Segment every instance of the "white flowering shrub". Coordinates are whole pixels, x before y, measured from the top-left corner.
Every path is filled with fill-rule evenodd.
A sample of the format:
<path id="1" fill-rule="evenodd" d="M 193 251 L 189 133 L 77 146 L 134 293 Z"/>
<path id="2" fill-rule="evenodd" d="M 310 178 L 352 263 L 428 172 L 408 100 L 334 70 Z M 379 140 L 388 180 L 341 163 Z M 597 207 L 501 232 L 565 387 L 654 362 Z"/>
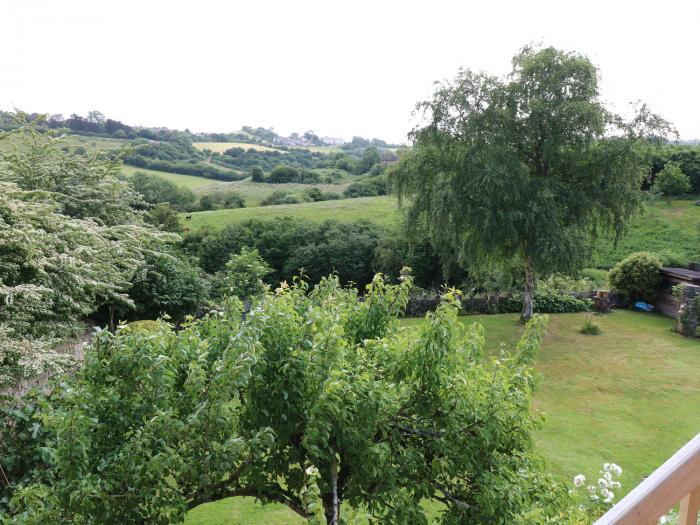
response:
<path id="1" fill-rule="evenodd" d="M 665 515 L 660 518 L 658 524 L 661 525 L 678 525 L 679 521 L 679 515 L 675 510 L 671 510 Z M 697 523 L 700 524 L 700 519 L 698 519 Z"/>
<path id="2" fill-rule="evenodd" d="M 588 479 L 582 474 L 576 475 L 573 479 L 574 488 L 569 491 L 572 496 L 578 503 L 580 509 L 584 511 L 587 516 L 599 516 L 603 514 L 614 505 L 617 491 L 621 488 L 621 484 L 618 480 L 622 473 L 622 469 L 614 463 L 605 463 L 595 483 Z"/>

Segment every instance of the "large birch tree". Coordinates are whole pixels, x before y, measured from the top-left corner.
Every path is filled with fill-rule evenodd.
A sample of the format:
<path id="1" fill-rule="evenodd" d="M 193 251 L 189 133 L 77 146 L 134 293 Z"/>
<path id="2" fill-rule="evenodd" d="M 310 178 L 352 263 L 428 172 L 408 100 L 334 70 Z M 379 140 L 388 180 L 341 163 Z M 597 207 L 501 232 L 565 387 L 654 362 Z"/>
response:
<path id="1" fill-rule="evenodd" d="M 571 272 L 580 269 L 588 259 L 592 239 L 601 230 L 610 230 L 617 239 L 623 232 L 628 221 L 642 205 L 641 183 L 650 170 L 646 149 L 649 139 L 671 132 L 668 124 L 641 104 L 628 122 L 605 107 L 599 94 L 599 72 L 586 56 L 554 49 L 525 47 L 512 59 L 512 71 L 505 79 L 461 69 L 454 81 L 438 84 L 432 98 L 416 106 L 423 119 L 410 135 L 414 145 L 389 175 L 395 192 L 407 208 L 408 230 L 426 232 L 446 260 L 456 258 L 473 269 L 517 264 L 524 274 L 523 321 L 532 317 L 536 278 L 555 272 Z"/>

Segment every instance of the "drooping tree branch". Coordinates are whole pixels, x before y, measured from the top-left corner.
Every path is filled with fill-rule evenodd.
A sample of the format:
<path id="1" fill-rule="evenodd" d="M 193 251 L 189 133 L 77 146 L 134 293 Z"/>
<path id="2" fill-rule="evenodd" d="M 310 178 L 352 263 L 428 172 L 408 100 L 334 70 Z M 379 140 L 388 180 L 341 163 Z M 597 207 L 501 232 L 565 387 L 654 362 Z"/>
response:
<path id="1" fill-rule="evenodd" d="M 444 503 L 450 503 L 454 505 L 462 510 L 469 510 L 473 506 L 467 503 L 453 495 L 448 489 L 441 484 L 435 481 L 431 481 L 432 486 L 438 490 L 443 494 L 443 497 L 435 496 L 436 498 Z"/>

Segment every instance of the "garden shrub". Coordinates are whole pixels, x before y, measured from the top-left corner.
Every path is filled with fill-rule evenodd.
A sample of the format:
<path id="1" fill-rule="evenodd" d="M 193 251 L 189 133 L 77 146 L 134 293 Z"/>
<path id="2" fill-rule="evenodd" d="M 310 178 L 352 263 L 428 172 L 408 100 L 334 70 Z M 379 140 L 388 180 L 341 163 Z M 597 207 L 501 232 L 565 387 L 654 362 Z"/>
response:
<path id="1" fill-rule="evenodd" d="M 543 291 L 537 291 L 534 295 L 534 311 L 540 313 L 572 313 L 589 311 L 592 305 L 592 301 L 588 299 L 580 299 L 573 296 Z M 522 311 L 523 301 L 522 296 L 515 296 L 501 300 L 498 304 L 497 309 L 499 313 L 516 313 Z"/>
<path id="2" fill-rule="evenodd" d="M 654 299 L 660 279 L 661 261 L 653 254 L 646 252 L 637 252 L 630 255 L 621 261 L 610 271 L 609 280 L 612 291 L 621 295 L 631 302 L 638 300 L 650 301 Z"/>

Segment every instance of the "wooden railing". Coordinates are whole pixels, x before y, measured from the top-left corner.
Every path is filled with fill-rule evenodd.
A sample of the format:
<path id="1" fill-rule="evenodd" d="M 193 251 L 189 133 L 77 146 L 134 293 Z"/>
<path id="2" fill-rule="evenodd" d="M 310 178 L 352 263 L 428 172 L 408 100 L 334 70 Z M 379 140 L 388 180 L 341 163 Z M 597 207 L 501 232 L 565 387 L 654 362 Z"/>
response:
<path id="1" fill-rule="evenodd" d="M 660 517 L 667 513 L 674 506 L 680 502 L 678 525 L 696 525 L 700 506 L 700 433 L 690 441 L 596 522 L 595 525 L 656 525 Z"/>

